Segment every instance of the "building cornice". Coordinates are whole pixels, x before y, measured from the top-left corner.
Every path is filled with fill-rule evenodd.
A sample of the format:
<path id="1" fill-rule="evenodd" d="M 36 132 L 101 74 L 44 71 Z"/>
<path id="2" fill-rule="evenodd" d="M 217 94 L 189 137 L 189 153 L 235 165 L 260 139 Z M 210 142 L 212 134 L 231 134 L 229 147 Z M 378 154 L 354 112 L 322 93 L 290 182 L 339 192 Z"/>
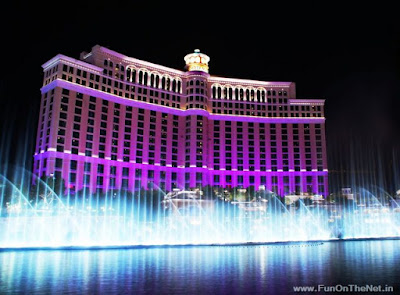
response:
<path id="1" fill-rule="evenodd" d="M 61 61 L 62 61 L 67 64 L 72 64 L 75 66 L 77 66 L 87 70 L 94 71 L 97 73 L 102 73 L 103 69 L 102 68 L 73 58 L 60 54 L 59 54 L 54 57 L 42 65 L 42 67 L 45 72 L 48 68 L 52 67 Z"/>
<path id="2" fill-rule="evenodd" d="M 211 76 L 208 80 L 209 82 L 214 83 L 222 83 L 231 84 L 232 86 L 237 85 L 245 86 L 264 87 L 280 87 L 287 88 L 295 84 L 292 82 L 286 82 L 266 81 L 262 81 L 245 79 L 233 78 L 227 78 L 215 76 Z"/>
<path id="3" fill-rule="evenodd" d="M 324 105 L 325 101 L 325 99 L 299 99 L 295 98 L 297 99 L 289 99 L 288 101 L 290 105 Z"/>
<path id="4" fill-rule="evenodd" d="M 99 46 L 101 45 L 95 45 L 92 50 L 95 51 L 97 50 L 114 57 L 121 59 L 126 62 L 127 65 L 132 64 L 132 63 L 137 67 L 143 66 L 149 68 L 147 69 L 163 71 L 182 76 L 186 76 L 186 72 L 171 68 L 153 63 L 141 60 L 136 58 L 130 57 L 112 50 L 105 47 Z"/>

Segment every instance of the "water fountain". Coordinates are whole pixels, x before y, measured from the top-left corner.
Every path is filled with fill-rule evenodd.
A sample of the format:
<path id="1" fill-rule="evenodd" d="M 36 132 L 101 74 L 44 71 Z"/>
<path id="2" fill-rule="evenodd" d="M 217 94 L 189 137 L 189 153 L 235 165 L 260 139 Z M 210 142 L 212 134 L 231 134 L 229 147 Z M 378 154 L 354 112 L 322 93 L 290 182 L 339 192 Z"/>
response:
<path id="1" fill-rule="evenodd" d="M 38 180 L 35 186 L 27 189 L 23 185 L 24 181 L 14 182 L 0 174 L 1 213 L 0 222 L 0 248 L 116 247 L 143 247 L 165 245 L 201 245 L 244 244 L 347 239 L 400 237 L 400 213 L 398 200 L 379 189 L 375 190 L 379 195 L 361 187 L 354 188 L 352 194 L 348 189 L 337 195 L 335 202 L 326 200 L 318 196 L 294 195 L 282 198 L 262 187 L 252 195 L 228 198 L 223 194 L 216 194 L 210 187 L 203 193 L 198 190 L 165 192 L 158 188 L 147 191 L 141 190 L 133 192 L 119 191 L 97 194 L 58 194 L 46 181 Z M 19 179 L 33 177 L 27 170 L 20 170 Z M 237 190 L 243 194 L 246 190 Z"/>

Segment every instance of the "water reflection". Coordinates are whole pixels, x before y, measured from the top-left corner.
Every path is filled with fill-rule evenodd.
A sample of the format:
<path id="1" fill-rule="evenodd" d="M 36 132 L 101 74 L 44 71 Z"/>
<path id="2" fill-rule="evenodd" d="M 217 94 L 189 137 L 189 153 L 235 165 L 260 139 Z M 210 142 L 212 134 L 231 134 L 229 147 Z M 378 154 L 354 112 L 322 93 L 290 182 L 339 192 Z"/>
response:
<path id="1" fill-rule="evenodd" d="M 367 284 L 382 285 L 391 285 L 399 287 L 398 279 L 400 256 L 398 249 L 400 241 L 373 241 L 335 242 L 320 244 L 292 244 L 277 246 L 194 247 L 182 248 L 103 250 L 93 251 L 84 250 L 60 251 L 13 251 L 0 253 L 0 294 L 24 293 L 43 294 L 78 293 L 82 294 L 109 293 L 130 294 L 247 294 L 286 293 L 293 292 L 292 286 L 303 285 Z"/>

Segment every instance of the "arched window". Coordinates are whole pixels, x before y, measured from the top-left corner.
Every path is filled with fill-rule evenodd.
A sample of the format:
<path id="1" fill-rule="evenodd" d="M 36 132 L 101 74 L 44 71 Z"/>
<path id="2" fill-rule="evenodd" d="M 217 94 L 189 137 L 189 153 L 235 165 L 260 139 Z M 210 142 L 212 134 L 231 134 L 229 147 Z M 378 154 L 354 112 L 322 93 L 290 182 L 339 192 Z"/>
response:
<path id="1" fill-rule="evenodd" d="M 176 82 L 175 78 L 172 82 L 172 91 L 177 92 L 176 89 Z"/>
<path id="2" fill-rule="evenodd" d="M 229 92 L 228 96 L 229 94 L 229 99 L 233 99 L 232 98 L 233 91 L 232 88 L 229 88 Z"/>
<path id="3" fill-rule="evenodd" d="M 138 79 L 139 77 L 138 83 L 141 84 L 142 84 L 143 80 L 143 72 L 141 71 L 140 70 L 139 75 Z"/>
<path id="4" fill-rule="evenodd" d="M 154 82 L 155 82 L 155 78 L 153 73 L 151 73 L 150 78 L 150 85 L 151 87 L 155 87 Z"/>
<path id="5" fill-rule="evenodd" d="M 144 72 L 143 79 L 143 85 L 147 85 L 148 77 L 148 73 L 146 72 Z"/>
<path id="6" fill-rule="evenodd" d="M 218 87 L 217 93 L 219 94 L 217 94 L 218 98 L 221 98 L 221 91 L 222 93 L 221 87 Z"/>
<path id="7" fill-rule="evenodd" d="M 238 100 L 239 100 L 239 89 L 237 88 L 235 88 L 235 99 Z"/>
<path id="8" fill-rule="evenodd" d="M 104 66 L 108 66 L 108 60 L 106 58 L 104 61 Z"/>
<path id="9" fill-rule="evenodd" d="M 199 86 L 200 85 L 200 81 L 198 80 L 196 80 L 196 86 Z"/>
<path id="10" fill-rule="evenodd" d="M 261 95 L 260 90 L 257 90 L 257 101 L 260 101 L 261 99 Z"/>
<path id="11" fill-rule="evenodd" d="M 166 82 L 166 86 L 165 90 L 170 90 L 170 87 L 171 83 L 170 78 L 167 78 Z"/>
<path id="12" fill-rule="evenodd" d="M 181 91 L 181 82 L 182 81 L 178 80 L 178 85 L 177 89 L 178 87 L 177 92 L 180 93 Z"/>
<path id="13" fill-rule="evenodd" d="M 243 100 L 244 94 L 244 92 L 242 88 L 240 90 L 240 100 Z"/>
<path id="14" fill-rule="evenodd" d="M 111 61 L 109 61 L 109 66 L 112 67 L 113 67 L 113 62 Z"/>
<path id="15" fill-rule="evenodd" d="M 226 88 L 225 87 L 223 92 L 224 94 L 224 98 L 228 98 L 228 89 Z"/>
<path id="16" fill-rule="evenodd" d="M 158 75 L 155 77 L 155 87 L 158 88 L 159 88 L 159 83 L 160 79 Z"/>
<path id="17" fill-rule="evenodd" d="M 166 78 L 164 77 L 162 77 L 161 82 L 161 89 L 165 89 L 166 83 Z"/>
<path id="18" fill-rule="evenodd" d="M 134 69 L 132 69 L 131 80 L 133 83 L 136 83 L 136 70 Z"/>
<path id="19" fill-rule="evenodd" d="M 127 68 L 126 75 L 126 80 L 128 81 L 132 81 L 130 80 L 131 78 L 131 69 L 129 68 Z"/>
<path id="20" fill-rule="evenodd" d="M 212 88 L 212 97 L 215 98 L 216 98 L 216 89 L 214 85 Z"/>

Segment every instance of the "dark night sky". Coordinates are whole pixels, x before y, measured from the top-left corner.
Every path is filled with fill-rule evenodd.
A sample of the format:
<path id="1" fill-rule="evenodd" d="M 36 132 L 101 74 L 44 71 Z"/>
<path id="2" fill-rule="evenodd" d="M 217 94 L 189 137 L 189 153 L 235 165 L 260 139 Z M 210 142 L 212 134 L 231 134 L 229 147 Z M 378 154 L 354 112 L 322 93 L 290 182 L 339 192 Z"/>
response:
<path id="1" fill-rule="evenodd" d="M 400 147 L 400 90 L 400 26 L 395 8 L 380 2 L 374 2 L 375 7 L 364 2 L 351 6 L 337 2 L 322 1 L 312 2 L 298 1 L 294 4 L 287 2 L 262 2 L 266 6 L 249 2 L 218 7 L 204 2 L 193 2 L 176 7 L 171 6 L 170 1 L 164 1 L 162 5 L 155 2 L 122 4 L 117 1 L 103 3 L 99 1 L 90 5 L 86 4 L 57 6 L 38 7 L 40 12 L 35 12 L 33 7 L 16 3 L 8 10 L 2 10 L 8 17 L 2 19 L 2 34 L 1 109 L 1 126 L 3 135 L 10 132 L 9 125 L 13 126 L 11 138 L 19 138 L 29 121 L 35 133 L 42 78 L 41 64 L 60 53 L 79 59 L 80 51 L 89 51 L 93 45 L 98 44 L 133 57 L 182 70 L 184 65 L 183 57 L 197 47 L 211 57 L 210 73 L 214 75 L 247 79 L 296 82 L 298 98 L 324 98 L 326 102 L 328 148 L 347 145 L 352 141 L 377 143 L 385 154 Z M 330 160 L 330 169 L 336 169 L 337 162 Z"/>

